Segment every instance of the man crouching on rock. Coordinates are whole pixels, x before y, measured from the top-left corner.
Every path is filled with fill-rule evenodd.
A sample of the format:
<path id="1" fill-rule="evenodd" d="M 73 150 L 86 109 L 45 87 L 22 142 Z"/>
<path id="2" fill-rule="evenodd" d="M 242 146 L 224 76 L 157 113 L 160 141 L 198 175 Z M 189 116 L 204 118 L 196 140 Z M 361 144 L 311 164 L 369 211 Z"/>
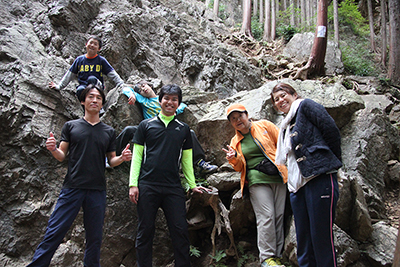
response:
<path id="1" fill-rule="evenodd" d="M 46 142 L 46 147 L 58 161 L 63 161 L 68 156 L 68 169 L 63 186 L 54 210 L 49 220 L 44 238 L 36 250 L 32 262 L 27 266 L 49 266 L 54 254 L 76 217 L 81 207 L 83 208 L 83 214 L 86 242 L 86 246 L 84 258 L 84 266 L 100 267 L 100 250 L 102 239 L 106 202 L 105 156 L 112 167 L 116 166 L 125 161 L 131 160 L 132 154 L 128 144 L 120 156 L 116 157 L 115 130 L 109 126 L 100 121 L 99 113 L 104 104 L 105 96 L 103 91 L 95 85 L 88 85 L 81 94 L 80 99 L 85 109 L 85 114 L 83 118 L 66 122 L 62 129 L 60 147 L 56 147 L 56 140 L 51 132 Z"/>
<path id="2" fill-rule="evenodd" d="M 175 267 L 190 267 L 189 241 L 186 217 L 185 194 L 181 182 L 179 172 L 180 163 L 186 179 L 192 191 L 196 193 L 200 193 L 210 191 L 202 186 L 196 186 L 192 161 L 192 140 L 189 126 L 175 118 L 175 113 L 182 100 L 182 92 L 179 86 L 174 84 L 162 86 L 158 97 L 162 111 L 156 116 L 145 120 L 140 123 L 134 137 L 134 154 L 131 166 L 129 185 L 130 186 L 129 197 L 132 202 L 137 204 L 138 224 L 136 244 L 137 258 L 137 264 L 141 267 L 152 267 L 152 247 L 155 230 L 155 220 L 158 207 L 162 208 L 166 218 L 174 251 Z"/>

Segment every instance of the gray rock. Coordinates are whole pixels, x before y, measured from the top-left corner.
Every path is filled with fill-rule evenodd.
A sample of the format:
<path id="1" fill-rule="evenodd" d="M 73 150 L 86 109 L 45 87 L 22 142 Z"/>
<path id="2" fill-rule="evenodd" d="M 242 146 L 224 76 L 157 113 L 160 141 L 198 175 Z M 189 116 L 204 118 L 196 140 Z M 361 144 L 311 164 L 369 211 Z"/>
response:
<path id="1" fill-rule="evenodd" d="M 231 224 L 232 230 L 235 235 L 244 235 L 249 232 L 249 229 L 253 227 L 255 222 L 255 215 L 251 204 L 250 199 L 248 194 L 243 197 L 241 191 L 239 190 L 233 194 L 231 201 L 229 211 L 230 209 L 229 217 Z"/>
<path id="2" fill-rule="evenodd" d="M 399 162 L 396 160 L 392 160 L 388 162 L 388 175 L 386 180 L 385 181 L 386 184 L 393 184 L 395 185 L 399 183 L 400 181 L 400 162 Z"/>
<path id="3" fill-rule="evenodd" d="M 392 266 L 396 244 L 398 230 L 395 228 L 387 225 L 383 220 L 373 225 L 374 230 L 371 236 L 371 243 L 364 248 L 366 251 L 367 256 L 372 266 Z"/>
<path id="4" fill-rule="evenodd" d="M 398 136 L 398 130 L 391 125 L 385 112 L 384 113 L 385 105 L 380 104 L 385 102 L 385 96 L 378 96 L 368 95 L 362 97 L 366 104 L 366 108 L 355 113 L 351 120 L 351 122 L 342 129 L 342 156 L 344 165 L 343 170 L 349 177 L 353 177 L 361 186 L 364 192 L 364 196 L 368 205 L 368 210 L 372 219 L 381 219 L 385 217 L 384 207 L 382 197 L 385 184 L 384 182 L 387 176 L 387 163 L 389 159 L 393 159 L 397 157 L 400 140 Z"/>
<path id="5" fill-rule="evenodd" d="M 397 105 L 393 107 L 390 112 L 389 117 L 390 121 L 393 123 L 398 123 L 400 120 L 400 105 Z"/>
<path id="6" fill-rule="evenodd" d="M 226 172 L 222 173 L 216 173 L 211 175 L 207 178 L 207 182 L 212 186 L 217 188 L 220 191 L 229 191 L 240 188 L 240 173 L 236 172 Z"/>

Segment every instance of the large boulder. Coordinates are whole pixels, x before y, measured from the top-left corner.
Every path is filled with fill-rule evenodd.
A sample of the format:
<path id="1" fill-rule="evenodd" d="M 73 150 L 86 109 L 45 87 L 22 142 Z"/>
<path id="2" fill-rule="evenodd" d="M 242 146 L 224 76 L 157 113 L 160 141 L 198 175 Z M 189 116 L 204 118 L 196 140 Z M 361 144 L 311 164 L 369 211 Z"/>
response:
<path id="1" fill-rule="evenodd" d="M 388 174 L 388 162 L 392 159 L 396 159 L 399 153 L 400 142 L 398 130 L 391 125 L 387 115 L 385 112 L 387 100 L 385 96 L 381 95 L 367 95 L 362 97 L 366 104 L 366 108 L 356 112 L 352 118 L 350 123 L 342 129 L 342 136 L 343 170 L 350 177 L 357 180 L 363 190 L 365 199 L 368 206 L 368 210 L 372 219 L 385 219 L 385 209 L 382 197 L 385 189 L 385 181 Z"/>

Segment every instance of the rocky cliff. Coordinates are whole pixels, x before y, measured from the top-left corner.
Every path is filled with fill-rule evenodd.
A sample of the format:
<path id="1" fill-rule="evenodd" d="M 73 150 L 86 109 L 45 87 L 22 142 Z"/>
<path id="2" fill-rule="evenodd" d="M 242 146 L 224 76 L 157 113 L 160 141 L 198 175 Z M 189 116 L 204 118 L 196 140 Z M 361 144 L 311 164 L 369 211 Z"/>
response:
<path id="1" fill-rule="evenodd" d="M 257 259 L 244 256 L 257 255 L 254 231 L 254 217 L 248 199 L 241 199 L 238 194 L 238 175 L 227 165 L 222 149 L 234 134 L 226 120 L 225 109 L 232 102 L 243 102 L 253 119 L 269 119 L 278 124 L 283 117 L 272 109 L 269 93 L 276 81 L 266 82 L 261 79 L 261 70 L 256 67 L 236 48 L 221 42 L 231 32 L 198 1 L 162 0 L 123 0 L 7 1 L 1 0 L 0 5 L 0 121 L 1 132 L 0 166 L 0 264 L 4 266 L 24 266 L 29 262 L 44 233 L 48 219 L 54 206 L 66 172 L 66 163 L 58 163 L 45 148 L 45 140 L 51 130 L 59 140 L 62 125 L 67 121 L 81 117 L 82 110 L 75 95 L 75 84 L 71 83 L 65 90 L 50 90 L 47 86 L 49 81 L 59 81 L 76 56 L 84 53 L 84 44 L 89 35 L 96 34 L 102 37 L 104 44 L 101 52 L 127 83 L 133 83 L 141 79 L 151 80 L 157 87 L 169 83 L 178 83 L 184 90 L 184 101 L 189 106 L 180 117 L 195 130 L 206 151 L 207 159 L 220 166 L 219 172 L 207 178 L 209 184 L 218 188 L 220 198 L 228 210 L 236 245 L 242 248 L 240 258 L 255 266 Z M 324 105 L 334 118 L 341 130 L 344 167 L 340 170 L 343 181 L 337 215 L 335 233 L 340 266 L 387 266 L 392 259 L 397 229 L 387 223 L 384 193 L 399 180 L 399 132 L 390 122 L 398 120 L 398 100 L 392 95 L 385 95 L 378 84 L 369 84 L 361 96 L 338 83 L 288 81 L 305 97 L 309 97 Z M 128 199 L 128 181 L 129 163 L 107 171 L 108 199 L 102 251 L 102 266 L 135 266 L 135 254 L 136 214 L 135 207 Z M 142 118 L 138 106 L 129 106 L 120 89 L 106 81 L 107 105 L 102 120 L 115 128 L 118 133 L 127 125 L 137 124 Z M 84 233 L 81 213 L 53 258 L 52 266 L 81 266 L 84 248 Z M 211 249 L 210 233 L 213 226 L 213 211 L 206 208 L 199 213 L 204 214 L 201 226 L 191 228 L 191 241 L 201 252 L 200 258 L 193 257 L 193 266 L 208 266 Z M 167 266 L 173 262 L 173 255 L 163 213 L 159 213 L 154 248 L 154 266 Z M 285 252 L 288 261 L 296 266 L 294 233 L 292 224 L 288 231 Z M 226 234 L 222 233 L 217 239 L 217 250 L 223 251 L 229 244 Z M 236 267 L 238 259 L 229 258 L 226 263 Z"/>

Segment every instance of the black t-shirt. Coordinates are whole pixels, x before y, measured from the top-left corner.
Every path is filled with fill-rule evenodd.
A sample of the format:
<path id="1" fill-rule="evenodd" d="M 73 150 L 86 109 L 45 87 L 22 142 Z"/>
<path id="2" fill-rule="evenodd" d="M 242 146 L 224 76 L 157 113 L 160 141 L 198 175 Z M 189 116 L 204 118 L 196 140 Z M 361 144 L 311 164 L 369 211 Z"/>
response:
<path id="1" fill-rule="evenodd" d="M 135 134 L 133 142 L 144 146 L 143 159 L 139 179 L 139 183 L 166 186 L 181 186 L 179 172 L 182 150 L 191 149 L 192 147 L 192 141 L 189 126 L 175 118 L 165 128 L 165 124 L 157 116 L 150 119 L 144 120 L 140 123 L 138 129 Z"/>
<path id="2" fill-rule="evenodd" d="M 115 130 L 102 122 L 92 125 L 82 118 L 75 120 L 69 121 L 64 124 L 61 135 L 61 141 L 69 142 L 68 167 L 68 171 L 65 178 L 63 188 L 78 188 L 83 189 L 106 190 L 105 169 L 105 153 L 115 151 L 116 147 L 115 138 Z"/>

